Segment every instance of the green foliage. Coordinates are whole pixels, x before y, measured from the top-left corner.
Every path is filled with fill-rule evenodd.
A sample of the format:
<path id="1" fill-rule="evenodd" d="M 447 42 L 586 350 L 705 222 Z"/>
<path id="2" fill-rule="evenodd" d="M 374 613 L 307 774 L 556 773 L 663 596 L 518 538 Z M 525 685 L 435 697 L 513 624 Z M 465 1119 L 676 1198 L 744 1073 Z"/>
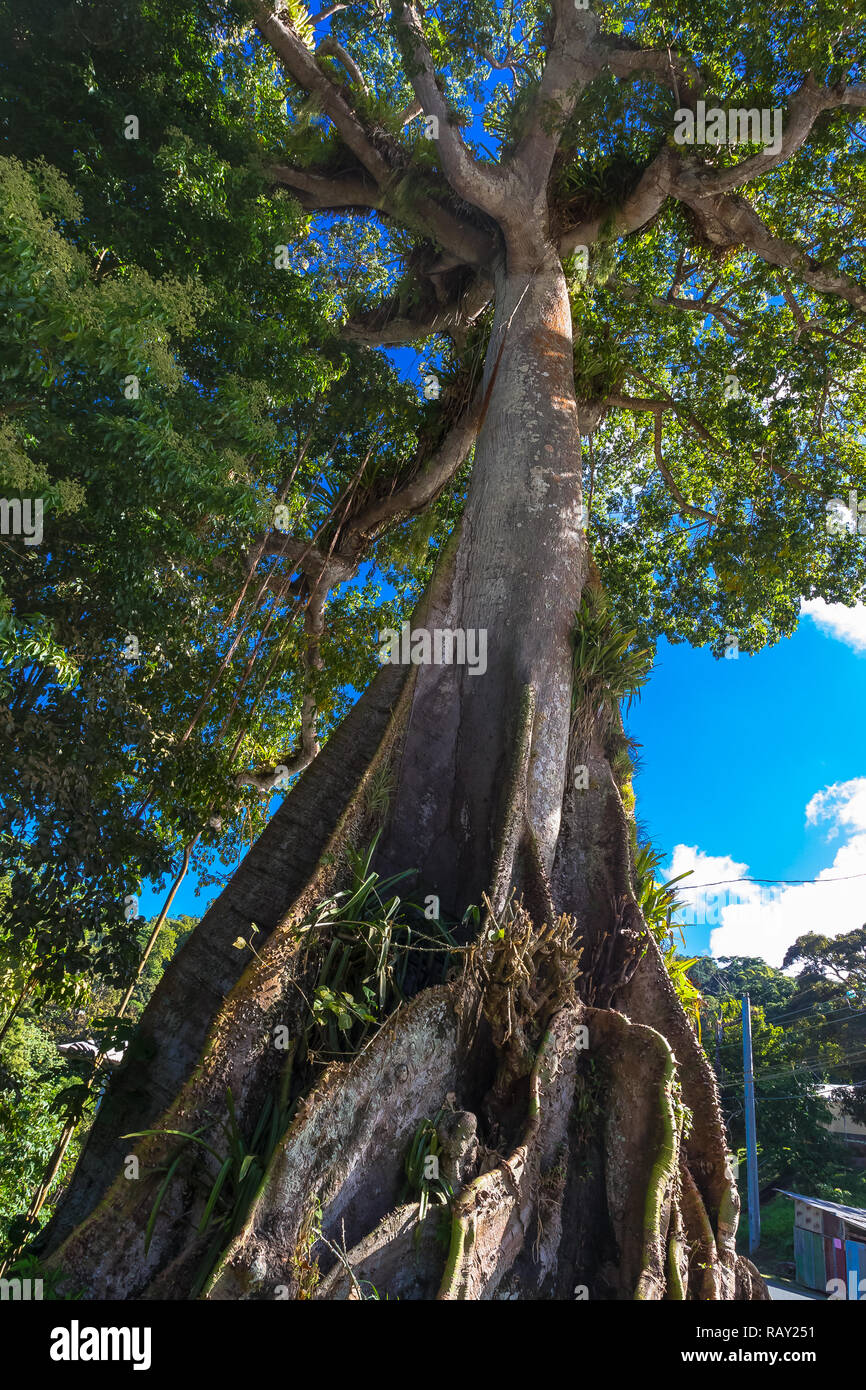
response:
<path id="1" fill-rule="evenodd" d="M 579 206 L 571 209 L 577 219 L 611 205 L 621 205 L 634 189 L 643 171 L 644 162 L 621 150 L 616 150 L 610 154 L 594 158 L 587 154 L 576 154 L 563 162 L 557 176 L 557 191 L 568 201 L 578 200 Z"/>
<path id="2" fill-rule="evenodd" d="M 404 1162 L 405 1184 L 403 1200 L 415 1199 L 419 1202 L 418 1223 L 424 1222 L 431 1202 L 446 1205 L 450 1203 L 454 1195 L 451 1185 L 439 1171 L 439 1161 L 442 1149 L 437 1128 L 444 1112 L 440 1110 L 433 1119 L 425 1117 L 417 1127 Z"/>
<path id="3" fill-rule="evenodd" d="M 0 1054 L 0 1252 L 17 1243 L 17 1237 L 24 1232 L 24 1217 L 32 1192 L 43 1178 L 46 1166 L 63 1129 L 64 1121 L 63 1108 L 55 1102 L 70 1085 L 70 1069 L 55 1052 L 56 1041 L 70 1037 L 70 1027 L 63 1028 L 59 1013 L 42 1025 L 26 1013 L 15 1019 L 5 1037 Z M 78 1153 L 78 1144 L 74 1142 L 66 1156 L 58 1181 L 60 1185 L 70 1172 Z"/>
<path id="4" fill-rule="evenodd" d="M 86 1297 L 86 1290 L 75 1290 L 69 1283 L 69 1277 L 62 1269 L 44 1266 L 35 1255 L 24 1255 L 9 1266 L 4 1277 L 8 1279 L 16 1278 L 33 1282 L 40 1281 L 42 1285 L 41 1301 L 78 1301 Z"/>
<path id="5" fill-rule="evenodd" d="M 333 1057 L 358 1051 L 369 1035 L 402 1000 L 412 951 L 442 951 L 445 962 L 456 943 L 450 929 L 437 919 L 421 927 L 412 923 L 420 914 L 390 890 L 412 872 L 408 870 L 384 879 L 370 867 L 378 840 L 378 834 L 364 851 L 346 851 L 353 885 L 324 902 L 299 930 L 306 952 L 319 948 L 320 959 L 311 1004 L 311 1019 L 304 1036 L 304 1048 Z"/>
<path id="6" fill-rule="evenodd" d="M 804 994 L 807 990 L 829 1002 L 841 1002 L 840 995 L 851 1002 L 851 1008 L 866 1008 L 866 925 L 856 930 L 833 937 L 820 933 L 809 933 L 800 937 L 788 948 L 783 963 L 784 969 L 799 965 L 798 992 Z"/>
<path id="7" fill-rule="evenodd" d="M 849 1064 L 840 1071 L 835 1070 L 831 1079 L 839 1084 L 832 1097 L 835 1107 L 859 1123 L 866 1123 L 866 990 L 866 926 L 835 937 L 828 937 L 820 932 L 803 934 L 788 948 L 782 968 L 799 967 L 795 992 L 791 997 L 790 1008 L 808 1016 L 817 1015 L 822 1029 L 836 1044 Z"/>
<path id="8" fill-rule="evenodd" d="M 316 535 L 339 496 L 391 486 L 382 458 L 412 455 L 418 400 L 389 364 L 336 341 L 334 330 L 346 288 L 357 275 L 385 284 L 379 236 L 359 235 L 351 249 L 338 229 L 323 229 L 312 250 L 309 220 L 289 195 L 271 186 L 261 165 L 267 149 L 285 137 L 285 84 L 267 53 L 249 47 L 243 26 L 220 5 L 136 0 L 101 18 L 97 36 L 73 3 L 24 5 L 13 0 L 0 19 L 0 98 L 18 114 L 0 161 L 0 295 L 11 324 L 0 362 L 0 491 L 43 499 L 45 538 L 41 547 L 4 540 L 0 570 L 0 717 L 8 793 L 0 819 L 0 846 L 10 888 L 1 923 L 0 989 L 37 972 L 34 998 L 61 998 L 94 970 L 114 985 L 129 979 L 137 964 L 140 929 L 123 904 L 145 882 L 166 883 L 186 843 L 204 826 L 190 869 L 203 885 L 222 883 L 270 813 L 257 791 L 235 787 L 238 771 L 286 761 L 299 734 L 304 640 L 292 594 L 276 599 L 261 588 L 263 566 L 245 594 L 246 558 L 282 498 L 297 533 Z M 376 669 L 374 633 L 394 618 L 378 577 L 368 574 L 334 598 L 316 686 L 320 736 L 328 732 Z M 402 595 L 416 590 L 433 557 L 404 552 L 399 534 L 383 548 L 383 563 Z M 130 110 L 140 121 L 139 139 L 123 135 Z M 359 411 L 373 404 L 376 419 L 359 429 Z M 287 248 L 292 268 L 275 268 L 278 247 Z"/>
<path id="9" fill-rule="evenodd" d="M 646 923 L 660 942 L 671 929 L 671 916 L 680 906 L 679 890 L 674 886 L 692 873 L 691 869 L 662 884 L 654 878 L 664 856 L 647 844 L 640 847 L 635 859 L 633 870 L 636 899 Z"/>
<path id="10" fill-rule="evenodd" d="M 26 978 L 32 983 L 0 1044 L 0 1253 L 23 1229 L 23 1216 L 68 1118 L 89 1116 L 99 1098 L 99 1090 L 91 1090 L 92 1062 L 64 1058 L 56 1052 L 57 1044 L 90 1035 L 105 1049 L 129 1039 L 144 1007 L 170 959 L 196 925 L 189 917 L 167 920 L 130 1001 L 127 1018 L 118 1021 L 114 1013 L 121 994 L 92 973 L 76 978 L 63 974 L 59 986 L 33 975 L 33 961 L 18 962 L 7 941 L 0 940 L 0 1026 L 10 1018 Z M 74 1166 L 86 1131 L 74 1135 L 42 1219 L 50 1215 L 53 1202 Z M 142 946 L 150 932 L 149 922 L 136 928 Z"/>
<path id="11" fill-rule="evenodd" d="M 684 958 L 679 954 L 676 942 L 677 931 L 684 946 L 686 942 L 682 931 L 671 925 L 671 917 L 681 906 L 677 883 L 691 874 L 691 869 L 663 883 L 655 878 L 663 856 L 649 845 L 642 845 L 636 855 L 633 870 L 636 900 L 646 923 L 659 945 L 663 960 L 680 1003 L 700 1038 L 701 1034 L 701 1006 L 703 1002 L 701 991 L 691 975 L 692 968 L 696 965 L 697 958 Z"/>
<path id="12" fill-rule="evenodd" d="M 290 1053 L 288 1064 L 277 1093 L 267 1097 L 248 1141 L 239 1124 L 231 1088 L 226 1090 L 226 1110 L 216 1123 L 223 1147 L 217 1149 L 201 1137 L 212 1125 L 189 1133 L 175 1130 L 145 1130 L 123 1136 L 132 1139 L 167 1135 L 180 1138 L 182 1142 L 166 1162 L 150 1171 L 164 1174 L 155 1196 L 144 1232 L 145 1255 L 151 1244 L 162 1203 L 172 1183 L 178 1175 L 192 1145 L 210 1155 L 209 1186 L 197 1229 L 200 1235 L 212 1233 L 212 1239 L 192 1281 L 190 1297 L 195 1298 L 201 1294 L 220 1254 L 242 1228 L 261 1184 L 269 1162 L 286 1129 L 294 1109 L 288 1098 L 292 1057 Z M 192 1170 L 199 1181 L 204 1177 L 199 1163 Z"/>
<path id="13" fill-rule="evenodd" d="M 740 1000 L 745 993 L 749 994 L 753 1003 L 773 1013 L 787 1011 L 797 987 L 794 980 L 760 958 L 752 957 L 720 957 L 716 959 L 702 957 L 696 964 L 693 973 L 708 1000 Z"/>
<path id="14" fill-rule="evenodd" d="M 594 724 L 603 737 L 613 728 L 619 717 L 621 701 L 625 700 L 627 710 L 648 678 L 652 662 L 652 652 L 647 648 L 634 647 L 636 631 L 623 628 L 616 620 L 605 594 L 597 587 L 588 584 L 584 588 L 575 623 L 573 667 L 574 675 L 572 699 L 574 733 L 583 739 Z"/>

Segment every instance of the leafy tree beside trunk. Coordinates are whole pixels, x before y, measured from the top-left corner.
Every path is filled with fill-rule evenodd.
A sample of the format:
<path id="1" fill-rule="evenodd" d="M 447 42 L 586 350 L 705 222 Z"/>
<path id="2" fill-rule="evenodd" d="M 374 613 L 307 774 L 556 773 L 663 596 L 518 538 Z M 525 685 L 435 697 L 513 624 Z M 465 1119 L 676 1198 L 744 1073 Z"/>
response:
<path id="1" fill-rule="evenodd" d="M 255 85 L 261 172 L 307 212 L 310 245 L 346 218 L 351 235 L 331 242 L 333 275 L 341 276 L 351 237 L 373 229 L 371 265 L 355 266 L 341 304 L 340 337 L 371 352 L 421 344 L 440 395 L 421 405 L 415 454 L 370 461 L 318 533 L 268 528 L 249 549 L 249 565 L 278 592 L 304 592 L 304 772 L 160 983 L 99 1114 L 47 1242 L 53 1260 L 97 1297 L 557 1299 L 729 1299 L 767 1296 L 754 1269 L 734 1252 L 738 1204 L 714 1078 L 641 910 L 628 749 L 619 710 L 646 668 L 634 655 L 661 634 L 739 656 L 794 629 L 802 595 L 853 602 L 864 596 L 858 536 L 827 522 L 827 499 L 862 482 L 862 166 L 858 151 L 863 24 L 830 5 L 805 28 L 786 6 L 765 5 L 740 32 L 716 0 L 645 12 L 627 5 L 344 4 L 310 15 L 294 1 L 278 11 L 257 2 L 230 12 L 202 5 L 231 84 L 270 67 L 273 95 Z M 317 674 L 328 637 L 329 596 L 448 496 L 454 500 L 450 534 L 411 618 L 412 630 L 486 633 L 486 670 L 452 663 L 385 664 L 317 752 Z M 714 107 L 780 110 L 779 138 L 680 144 L 674 132 Z"/>

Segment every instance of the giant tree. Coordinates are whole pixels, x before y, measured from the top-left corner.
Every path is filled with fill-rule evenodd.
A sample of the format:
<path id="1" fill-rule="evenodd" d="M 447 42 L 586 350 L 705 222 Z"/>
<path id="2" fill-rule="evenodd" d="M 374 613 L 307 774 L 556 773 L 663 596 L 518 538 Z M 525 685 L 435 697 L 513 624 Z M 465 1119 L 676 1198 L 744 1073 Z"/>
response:
<path id="1" fill-rule="evenodd" d="M 420 411 L 419 446 L 410 459 L 376 458 L 321 534 L 266 532 L 249 553 L 274 585 L 305 593 L 308 672 L 316 671 L 329 597 L 389 536 L 450 492 L 470 460 L 465 502 L 412 620 L 413 630 L 486 634 L 486 671 L 442 660 L 385 665 L 331 735 L 169 970 L 142 1020 L 137 1051 L 112 1084 L 51 1237 L 55 1258 L 98 1297 L 361 1297 L 370 1285 L 402 1298 L 760 1298 L 763 1286 L 734 1248 L 738 1204 L 713 1077 L 637 907 L 627 750 L 617 703 L 641 678 L 628 634 L 696 641 L 732 657 L 793 631 L 802 595 L 852 602 L 863 595 L 859 539 L 839 502 L 862 480 L 862 174 L 859 161 L 863 21 L 839 3 L 806 24 L 784 4 L 745 7 L 740 29 L 717 0 L 673 6 L 550 4 L 337 4 L 312 17 L 295 0 L 277 13 L 262 2 L 224 16 L 223 50 L 270 61 L 283 112 L 261 135 L 262 169 L 310 214 L 310 234 L 346 225 L 329 243 L 336 276 L 361 228 L 374 228 L 394 267 L 383 294 L 355 267 L 340 332 L 372 351 L 423 345 L 441 393 Z M 127 1179 L 120 1163 L 140 1132 L 140 1180 Z M 398 900 L 395 878 L 410 870 L 414 908 Z"/>

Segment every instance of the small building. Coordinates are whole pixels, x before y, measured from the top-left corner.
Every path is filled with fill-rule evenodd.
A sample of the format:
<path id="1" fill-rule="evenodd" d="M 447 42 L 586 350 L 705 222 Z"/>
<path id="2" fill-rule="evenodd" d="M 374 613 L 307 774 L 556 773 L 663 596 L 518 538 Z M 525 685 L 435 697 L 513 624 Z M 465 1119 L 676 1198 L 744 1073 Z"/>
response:
<path id="1" fill-rule="evenodd" d="M 860 1298 L 866 1296 L 866 1210 L 777 1188 L 784 1195 L 794 1201 L 794 1250 L 797 1281 L 807 1287 L 825 1292 L 844 1289 L 837 1297 Z"/>
<path id="2" fill-rule="evenodd" d="M 822 1098 L 828 1106 L 832 1117 L 827 1127 L 831 1132 L 852 1146 L 860 1146 L 866 1153 L 866 1123 L 855 1120 L 841 1109 L 839 1102 L 840 1094 L 853 1095 L 856 1088 L 852 1085 L 827 1085 L 816 1086 L 814 1093 Z"/>

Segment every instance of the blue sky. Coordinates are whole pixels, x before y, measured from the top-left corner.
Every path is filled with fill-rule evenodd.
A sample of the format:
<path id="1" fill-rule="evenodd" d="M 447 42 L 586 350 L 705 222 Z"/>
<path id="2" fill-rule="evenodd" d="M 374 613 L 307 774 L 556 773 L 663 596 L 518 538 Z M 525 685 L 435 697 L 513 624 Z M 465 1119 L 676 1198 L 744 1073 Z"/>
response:
<path id="1" fill-rule="evenodd" d="M 814 616 L 804 615 L 794 636 L 755 656 L 715 661 L 708 651 L 661 644 L 651 679 L 627 720 L 628 731 L 642 743 L 642 765 L 635 779 L 638 817 L 655 846 L 664 852 L 668 874 L 695 868 L 689 883 L 696 885 L 743 876 L 774 880 L 823 878 L 816 885 L 730 886 L 744 903 L 706 902 L 691 889 L 683 895 L 698 905 L 685 934 L 689 952 L 760 955 L 779 965 L 786 946 L 806 929 L 834 933 L 866 922 L 866 723 L 862 717 L 866 695 L 866 610 L 816 604 Z"/>
<path id="2" fill-rule="evenodd" d="M 821 631 L 811 619 L 803 618 L 794 636 L 755 656 L 717 661 L 706 651 L 661 643 L 651 680 L 627 719 L 628 732 L 643 744 L 642 767 L 635 779 L 639 815 L 657 846 L 670 849 L 678 842 L 696 843 L 707 853 L 746 858 L 755 877 L 810 877 L 824 865 L 825 852 L 816 836 L 804 833 L 804 808 L 815 790 L 866 773 L 866 724 L 855 712 L 866 696 L 866 657 Z"/>

